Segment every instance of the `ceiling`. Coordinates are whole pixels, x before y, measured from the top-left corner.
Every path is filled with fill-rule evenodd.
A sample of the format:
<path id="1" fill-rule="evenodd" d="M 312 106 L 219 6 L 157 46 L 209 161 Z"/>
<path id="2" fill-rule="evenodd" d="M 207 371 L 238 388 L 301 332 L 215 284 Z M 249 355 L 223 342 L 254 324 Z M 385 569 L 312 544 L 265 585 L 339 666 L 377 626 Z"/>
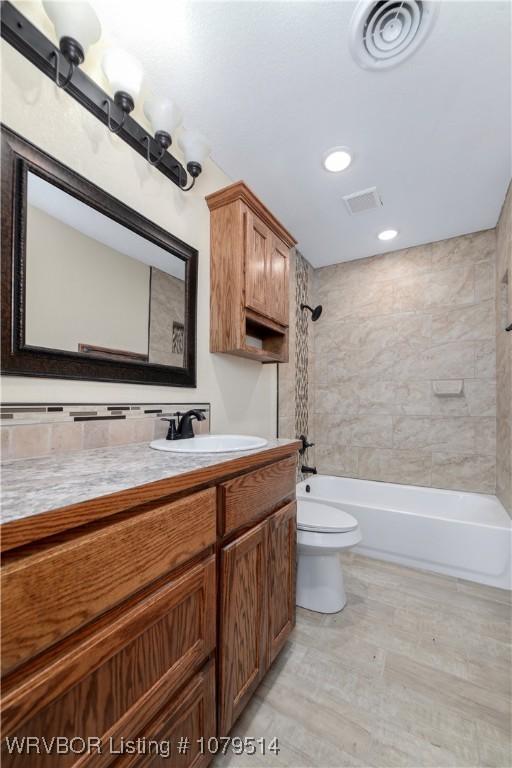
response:
<path id="1" fill-rule="evenodd" d="M 357 66 L 349 53 L 349 25 L 355 2 L 183 2 L 123 0 L 122 8 L 110 0 L 92 0 L 107 34 L 140 58 L 152 90 L 175 98 L 185 113 L 187 125 L 205 132 L 212 144 L 212 157 L 232 179 L 244 179 L 297 238 L 301 250 L 314 266 L 322 266 L 492 227 L 497 220 L 511 174 L 511 135 L 510 2 L 442 0 L 437 20 L 426 41 L 409 59 L 387 71 L 366 71 Z M 350 217 L 341 196 L 376 185 L 384 203 L 381 209 Z M 354 160 L 347 171 L 331 175 L 322 168 L 323 152 L 337 144 L 351 148 Z M 380 229 L 397 228 L 400 236 L 388 244 L 375 238 Z"/>

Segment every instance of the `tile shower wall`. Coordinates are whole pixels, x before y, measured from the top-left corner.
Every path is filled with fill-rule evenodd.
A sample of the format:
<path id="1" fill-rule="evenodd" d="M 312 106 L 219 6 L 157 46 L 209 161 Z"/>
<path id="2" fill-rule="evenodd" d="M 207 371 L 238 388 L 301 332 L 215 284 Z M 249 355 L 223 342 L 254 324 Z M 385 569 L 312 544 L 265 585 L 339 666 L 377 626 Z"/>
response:
<path id="1" fill-rule="evenodd" d="M 315 271 L 315 301 L 324 305 L 324 313 L 315 326 L 315 366 L 314 415 L 317 426 L 316 458 L 319 472 L 393 482 L 493 493 L 496 487 L 496 403 L 495 282 L 496 238 L 494 229 L 361 260 L 342 263 Z M 461 390 L 461 395 L 438 395 L 453 387 Z M 319 438 L 318 424 L 325 425 Z"/>
<path id="2" fill-rule="evenodd" d="M 168 403 L 108 404 L 18 404 L 2 404 L 0 412 L 1 460 L 30 458 L 72 451 L 143 442 L 165 437 L 169 424 L 163 418 L 175 417 L 178 413 L 194 408 L 202 411 L 206 418 L 201 422 L 193 421 L 194 432 L 208 432 L 210 427 L 210 407 L 209 403 L 187 404 Z"/>
<path id="3" fill-rule="evenodd" d="M 310 314 L 299 309 L 302 303 L 311 304 L 311 298 L 313 278 L 313 268 L 296 249 L 291 255 L 290 264 L 289 294 L 290 306 L 289 351 L 289 363 L 279 365 L 279 437 L 294 438 L 304 434 L 310 441 L 314 440 L 313 396 L 314 389 L 313 374 L 313 338 Z M 304 455 L 300 457 L 300 462 L 309 466 L 314 465 L 314 449 L 308 449 Z"/>
<path id="4" fill-rule="evenodd" d="M 512 517 L 512 333 L 504 330 L 512 321 L 512 183 L 509 187 L 497 228 L 496 313 L 497 381 L 497 494 Z"/>

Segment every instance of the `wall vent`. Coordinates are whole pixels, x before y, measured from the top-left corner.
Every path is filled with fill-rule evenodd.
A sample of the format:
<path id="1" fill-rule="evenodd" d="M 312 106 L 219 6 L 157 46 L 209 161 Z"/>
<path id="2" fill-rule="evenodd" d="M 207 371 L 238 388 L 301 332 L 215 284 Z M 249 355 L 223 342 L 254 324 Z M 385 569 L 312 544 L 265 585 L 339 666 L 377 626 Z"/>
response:
<path id="1" fill-rule="evenodd" d="M 354 215 L 377 209 L 382 207 L 382 202 L 376 187 L 373 187 L 368 189 L 353 193 L 343 196 L 343 200 L 350 214 Z"/>
<path id="2" fill-rule="evenodd" d="M 425 39 L 434 22 L 439 9 L 439 3 L 431 0 L 360 0 L 353 13 L 350 32 L 350 46 L 352 54 L 358 64 L 367 69 L 385 69 L 397 65 L 412 54 Z"/>

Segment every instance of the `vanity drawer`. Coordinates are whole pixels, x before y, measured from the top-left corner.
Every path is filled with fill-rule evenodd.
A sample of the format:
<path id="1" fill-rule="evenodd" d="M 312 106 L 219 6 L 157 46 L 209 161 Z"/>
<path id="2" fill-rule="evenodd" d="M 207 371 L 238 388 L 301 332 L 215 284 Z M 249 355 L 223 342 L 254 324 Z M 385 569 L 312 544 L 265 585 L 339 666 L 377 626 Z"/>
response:
<path id="1" fill-rule="evenodd" d="M 215 706 L 215 664 L 211 660 L 190 682 L 182 692 L 168 705 L 157 716 L 137 737 L 155 741 L 170 746 L 170 755 L 152 753 L 145 755 L 125 755 L 115 762 L 113 768 L 175 768 L 203 768 L 211 762 L 212 755 L 208 753 L 207 745 L 210 738 L 215 736 L 216 731 Z M 182 737 L 189 739 L 189 747 L 186 753 L 180 755 L 177 748 Z M 204 739 L 203 753 L 201 751 L 200 739 Z"/>
<path id="2" fill-rule="evenodd" d="M 221 512 L 221 534 L 225 535 L 273 511 L 286 499 L 291 499 L 295 497 L 296 485 L 296 457 L 292 456 L 259 469 L 245 474 L 225 483 L 220 486 Z"/>
<path id="3" fill-rule="evenodd" d="M 153 581 L 188 560 L 214 543 L 216 539 L 216 489 L 209 489 L 184 498 L 129 517 L 92 532 L 86 532 L 67 541 L 48 546 L 7 563 L 2 569 L 2 673 L 7 672 L 85 624 Z"/>
<path id="4" fill-rule="evenodd" d="M 82 768 L 108 764 L 115 756 L 110 755 L 109 740 L 118 745 L 122 738 L 135 738 L 164 710 L 174 713 L 173 696 L 201 666 L 214 649 L 216 633 L 216 578 L 215 557 L 211 558 L 153 591 L 108 622 L 102 620 L 102 627 L 52 662 L 16 691 L 4 695 L 4 735 L 47 737 L 47 742 L 54 736 L 87 738 L 95 736 L 102 738 L 102 751 L 80 756 L 71 754 L 31 755 L 29 759 L 33 768 L 51 766 L 66 767 L 77 763 Z M 26 765 L 27 756 L 2 754 L 5 768 Z M 210 711 L 215 712 L 213 699 Z"/>

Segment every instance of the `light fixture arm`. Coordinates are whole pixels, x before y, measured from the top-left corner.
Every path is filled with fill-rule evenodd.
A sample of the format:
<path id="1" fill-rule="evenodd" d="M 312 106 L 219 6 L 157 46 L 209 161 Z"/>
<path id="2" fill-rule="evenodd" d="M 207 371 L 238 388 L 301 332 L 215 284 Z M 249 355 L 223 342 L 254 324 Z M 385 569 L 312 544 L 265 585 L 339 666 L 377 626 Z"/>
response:
<path id="1" fill-rule="evenodd" d="M 196 181 L 196 177 L 192 177 L 192 181 L 191 182 L 188 186 L 184 187 L 182 187 L 182 191 L 186 192 L 191 190 L 194 186 Z"/>
<path id="2" fill-rule="evenodd" d="M 107 124 L 108 128 L 111 132 L 116 134 L 121 131 L 126 121 L 127 113 L 123 111 L 123 117 L 120 123 L 116 127 L 113 123 L 111 117 L 111 103 L 109 99 L 106 99 L 103 104 L 106 108 L 107 116 Z"/>
<path id="3" fill-rule="evenodd" d="M 151 151 L 150 147 L 151 143 L 151 140 L 149 136 L 144 136 L 142 141 L 146 143 L 147 149 L 147 156 L 146 158 L 148 163 L 153 166 L 157 166 L 162 159 L 167 149 L 162 147 L 161 151 L 159 155 L 155 160 L 151 159 Z"/>
<path id="4" fill-rule="evenodd" d="M 68 62 L 68 68 L 69 66 L 68 74 L 62 83 L 60 80 L 60 54 L 56 51 L 51 51 L 50 58 L 55 61 L 55 78 L 54 76 L 55 84 L 60 88 L 65 89 L 71 80 L 73 76 L 76 67 L 73 62 Z"/>

